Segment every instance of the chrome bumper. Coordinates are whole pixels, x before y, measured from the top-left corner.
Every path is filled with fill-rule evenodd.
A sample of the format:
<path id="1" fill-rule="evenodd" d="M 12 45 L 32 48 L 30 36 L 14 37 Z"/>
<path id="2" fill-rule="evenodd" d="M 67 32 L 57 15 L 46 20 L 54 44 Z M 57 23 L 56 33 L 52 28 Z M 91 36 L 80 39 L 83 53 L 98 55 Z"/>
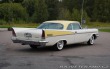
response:
<path id="1" fill-rule="evenodd" d="M 24 45 L 38 45 L 42 46 L 43 45 L 47 45 L 45 44 L 49 42 L 47 41 L 43 41 L 45 40 L 41 41 L 36 42 L 38 41 L 36 41 L 24 40 L 15 39 L 14 37 L 14 39 L 12 38 L 13 43 L 20 43 Z"/>

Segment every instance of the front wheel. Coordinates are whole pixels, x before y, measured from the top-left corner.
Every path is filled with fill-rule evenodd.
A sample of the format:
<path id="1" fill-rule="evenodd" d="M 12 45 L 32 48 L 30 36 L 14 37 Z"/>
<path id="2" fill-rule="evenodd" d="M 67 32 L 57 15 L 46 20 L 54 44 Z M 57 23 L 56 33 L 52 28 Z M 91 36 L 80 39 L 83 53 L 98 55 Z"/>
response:
<path id="1" fill-rule="evenodd" d="M 94 36 L 92 36 L 87 43 L 89 45 L 93 45 L 94 43 Z"/>
<path id="2" fill-rule="evenodd" d="M 55 46 L 55 49 L 59 51 L 62 50 L 65 44 L 64 41 L 59 41 L 55 44 L 54 48 Z"/>

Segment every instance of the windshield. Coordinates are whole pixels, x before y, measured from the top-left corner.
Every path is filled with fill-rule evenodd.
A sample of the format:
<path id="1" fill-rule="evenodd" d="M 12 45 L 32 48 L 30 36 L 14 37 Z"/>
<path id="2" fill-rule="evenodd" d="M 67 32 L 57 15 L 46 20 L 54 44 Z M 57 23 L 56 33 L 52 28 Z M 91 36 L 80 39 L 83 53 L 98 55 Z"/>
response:
<path id="1" fill-rule="evenodd" d="M 37 29 L 63 29 L 63 25 L 59 23 L 44 23 L 40 25 Z"/>

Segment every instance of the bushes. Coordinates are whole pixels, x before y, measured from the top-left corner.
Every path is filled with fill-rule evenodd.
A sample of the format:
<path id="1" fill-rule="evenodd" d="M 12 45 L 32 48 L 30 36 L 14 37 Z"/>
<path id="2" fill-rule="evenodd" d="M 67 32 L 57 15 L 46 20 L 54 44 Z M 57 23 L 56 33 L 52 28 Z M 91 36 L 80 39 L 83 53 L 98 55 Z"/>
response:
<path id="1" fill-rule="evenodd" d="M 0 20 L 0 25 L 3 25 L 7 23 L 5 20 Z"/>
<path id="2" fill-rule="evenodd" d="M 22 6 L 21 4 L 15 3 L 2 3 L 4 4 L 0 4 L 0 19 L 4 20 L 8 22 L 10 22 L 18 20 L 22 20 L 26 21 L 28 17 L 28 15 L 26 11 Z"/>
<path id="3" fill-rule="evenodd" d="M 71 15 L 68 9 L 61 8 L 60 10 L 58 19 L 63 20 L 71 20 Z"/>
<path id="4" fill-rule="evenodd" d="M 26 9 L 29 15 L 30 21 L 38 23 L 39 21 L 39 23 L 44 21 L 48 19 L 48 13 L 47 6 L 45 2 L 45 0 L 24 0 L 22 4 Z"/>
<path id="5" fill-rule="evenodd" d="M 47 20 L 48 18 L 48 13 L 47 6 L 45 2 L 45 0 L 38 0 L 38 1 L 35 5 L 35 11 L 32 17 L 33 22 L 42 22 Z"/>
<path id="6" fill-rule="evenodd" d="M 47 20 L 49 15 L 48 16 L 48 11 L 47 6 L 45 0 L 25 0 L 21 3 L 11 3 L 13 2 L 7 3 L 1 3 L 0 6 L 0 20 L 3 20 L 7 22 L 8 23 L 16 22 L 17 21 L 21 21 L 19 20 L 23 21 L 36 22 L 37 23 L 42 22 L 46 20 Z"/>
<path id="7" fill-rule="evenodd" d="M 6 23 L 4 22 L 10 23 L 22 21 L 38 23 L 42 22 L 46 20 L 54 20 L 58 19 L 69 20 L 74 20 L 81 21 L 81 17 L 82 1 L 84 0 L 63 0 L 59 2 L 59 0 L 1 0 L 0 3 L 0 23 Z M 95 0 L 85 0 L 84 3 L 84 13 L 83 17 L 86 21 L 87 22 L 92 21 L 109 22 L 110 22 L 110 0 L 101 0 L 103 1 Z"/>
<path id="8" fill-rule="evenodd" d="M 26 11 L 27 10 L 23 8 L 21 4 L 12 4 L 12 8 L 13 16 L 12 16 L 14 20 L 22 20 L 27 21 L 28 17 L 28 15 Z"/>
<path id="9" fill-rule="evenodd" d="M 71 7 L 72 8 L 71 11 L 68 7 L 64 7 L 62 4 L 64 3 L 62 3 L 57 0 L 51 1 L 53 0 L 20 0 L 20 3 L 16 2 L 18 3 L 15 3 L 17 0 L 14 0 L 14 2 L 13 1 L 2 3 L 0 5 L 0 19 L 2 23 L 6 23 L 4 22 L 11 23 L 20 23 L 18 22 L 22 21 L 26 23 L 27 22 L 40 23 L 47 20 L 54 20 L 58 19 L 65 20 L 76 20 L 80 21 L 81 19 L 80 20 L 80 15 L 81 13 L 79 9 Z M 86 15 L 87 17 L 87 12 Z"/>
<path id="10" fill-rule="evenodd" d="M 0 5 L 0 19 L 10 22 L 8 21 L 11 21 L 12 16 L 11 5 L 7 3 L 4 3 Z"/>
<path id="11" fill-rule="evenodd" d="M 79 10 L 75 9 L 73 9 L 72 12 L 72 20 L 79 21 L 81 20 L 81 14 Z"/>
<path id="12" fill-rule="evenodd" d="M 71 13 L 68 9 L 62 8 L 60 10 L 58 19 L 64 20 L 68 20 L 79 21 L 80 23 L 81 19 L 81 11 L 77 9 L 73 9 Z M 85 10 L 83 13 L 83 18 L 86 19 L 87 24 L 88 23 L 90 19 L 89 18 Z"/>
<path id="13" fill-rule="evenodd" d="M 38 2 L 37 0 L 24 0 L 22 3 L 22 5 L 25 9 L 26 7 L 27 12 L 29 15 L 29 17 L 32 17 L 35 11 L 35 4 L 39 3 Z"/>

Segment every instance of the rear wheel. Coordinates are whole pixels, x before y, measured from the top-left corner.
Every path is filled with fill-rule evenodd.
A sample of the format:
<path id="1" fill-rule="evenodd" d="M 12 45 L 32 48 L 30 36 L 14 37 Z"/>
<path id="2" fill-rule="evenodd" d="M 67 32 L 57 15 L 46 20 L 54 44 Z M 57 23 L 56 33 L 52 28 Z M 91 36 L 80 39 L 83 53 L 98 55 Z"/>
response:
<path id="1" fill-rule="evenodd" d="M 29 46 L 33 49 L 37 49 L 37 46 L 35 45 L 31 45 Z"/>
<path id="2" fill-rule="evenodd" d="M 55 46 L 55 49 L 59 51 L 62 50 L 65 44 L 64 41 L 59 41 L 55 44 L 54 48 Z"/>
<path id="3" fill-rule="evenodd" d="M 89 45 L 93 45 L 94 43 L 94 36 L 92 36 L 87 43 Z"/>

